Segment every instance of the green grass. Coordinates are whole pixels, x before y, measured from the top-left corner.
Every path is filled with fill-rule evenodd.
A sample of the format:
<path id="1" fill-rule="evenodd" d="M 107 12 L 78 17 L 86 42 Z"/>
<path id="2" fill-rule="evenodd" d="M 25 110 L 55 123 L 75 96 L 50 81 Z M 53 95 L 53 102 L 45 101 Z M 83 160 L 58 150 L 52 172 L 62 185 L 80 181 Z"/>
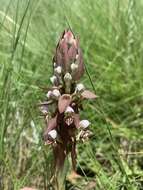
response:
<path id="1" fill-rule="evenodd" d="M 37 107 L 37 103 L 45 98 L 45 94 L 40 87 L 50 86 L 49 78 L 52 72 L 52 60 L 57 42 L 62 31 L 70 26 L 76 35 L 80 36 L 80 42 L 84 57 L 87 72 L 82 80 L 86 87 L 95 91 L 99 97 L 95 102 L 90 101 L 85 104 L 82 117 L 91 121 L 91 126 L 94 136 L 90 141 L 78 146 L 78 171 L 83 171 L 83 177 L 75 186 L 68 183 L 67 189 L 84 189 L 109 190 L 139 190 L 143 189 L 143 12 L 143 0 L 125 0 L 77 0 L 41 0 L 37 1 L 19 0 L 1 0 L 0 3 L 0 189 L 9 190 L 7 189 L 18 190 L 24 186 L 34 186 L 41 190 L 48 189 L 50 177 L 50 164 L 52 160 L 50 149 L 44 146 L 41 137 L 45 125 Z M 90 184 L 96 182 L 96 188 L 89 188 Z"/>

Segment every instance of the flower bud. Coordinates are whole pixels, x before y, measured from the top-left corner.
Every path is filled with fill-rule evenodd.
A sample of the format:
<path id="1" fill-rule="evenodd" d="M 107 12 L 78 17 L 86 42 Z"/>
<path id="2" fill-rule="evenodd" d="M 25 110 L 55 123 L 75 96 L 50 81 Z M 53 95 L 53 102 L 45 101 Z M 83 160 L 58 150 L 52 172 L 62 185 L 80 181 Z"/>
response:
<path id="1" fill-rule="evenodd" d="M 74 63 L 72 63 L 71 66 L 72 73 L 73 72 L 77 71 L 78 67 L 78 65 Z"/>
<path id="2" fill-rule="evenodd" d="M 57 137 L 57 131 L 56 130 L 51 130 L 48 134 L 54 141 Z"/>
<path id="3" fill-rule="evenodd" d="M 54 89 L 52 92 L 52 96 L 56 98 L 59 98 L 61 95 L 59 90 L 58 89 Z"/>
<path id="4" fill-rule="evenodd" d="M 59 76 L 62 72 L 62 68 L 63 67 L 59 66 L 54 69 L 55 73 L 59 74 Z"/>
<path id="5" fill-rule="evenodd" d="M 70 73 L 66 73 L 64 77 L 64 81 L 66 82 L 67 81 L 71 81 L 72 79 L 72 77 Z"/>
<path id="6" fill-rule="evenodd" d="M 80 83 L 76 85 L 75 91 L 78 92 L 82 92 L 85 88 L 83 84 L 81 83 Z"/>
<path id="7" fill-rule="evenodd" d="M 64 77 L 65 85 L 65 91 L 66 93 L 70 93 L 71 89 L 72 77 L 70 73 L 66 73 Z"/>
<path id="8" fill-rule="evenodd" d="M 80 128 L 84 129 L 88 128 L 88 127 L 90 124 L 91 123 L 87 120 L 81 120 L 79 123 Z"/>

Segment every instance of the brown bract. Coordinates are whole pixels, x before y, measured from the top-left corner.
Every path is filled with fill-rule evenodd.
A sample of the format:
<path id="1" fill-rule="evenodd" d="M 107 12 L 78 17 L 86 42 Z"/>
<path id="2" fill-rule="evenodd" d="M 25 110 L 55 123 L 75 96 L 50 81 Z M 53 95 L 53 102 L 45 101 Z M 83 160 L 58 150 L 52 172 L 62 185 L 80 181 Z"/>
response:
<path id="1" fill-rule="evenodd" d="M 58 104 L 58 108 L 60 113 L 63 113 L 70 104 L 72 100 L 71 96 L 68 94 L 63 94 L 59 99 Z"/>
<path id="2" fill-rule="evenodd" d="M 49 132 L 57 127 L 57 116 L 55 116 L 55 117 L 50 119 L 48 122 L 47 127 L 44 133 L 43 137 L 45 142 L 48 140 L 49 140 L 48 132 L 49 134 Z"/>
<path id="3" fill-rule="evenodd" d="M 81 94 L 82 97 L 88 99 L 95 99 L 97 96 L 92 92 L 88 90 L 84 90 Z"/>

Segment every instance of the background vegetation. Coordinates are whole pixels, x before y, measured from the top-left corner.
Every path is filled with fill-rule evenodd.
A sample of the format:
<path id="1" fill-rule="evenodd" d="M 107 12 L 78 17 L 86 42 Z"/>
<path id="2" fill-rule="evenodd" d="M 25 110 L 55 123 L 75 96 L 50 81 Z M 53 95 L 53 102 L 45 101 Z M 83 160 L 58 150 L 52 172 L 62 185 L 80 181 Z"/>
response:
<path id="1" fill-rule="evenodd" d="M 55 49 L 56 44 L 62 31 L 70 25 L 72 29 L 80 38 L 80 43 L 84 54 L 84 58 L 87 71 L 83 79 L 86 87 L 95 91 L 99 98 L 93 102 L 87 102 L 84 106 L 84 112 L 82 112 L 82 117 L 91 121 L 94 135 L 90 141 L 78 146 L 78 161 L 77 172 L 83 177 L 77 181 L 70 179 L 66 181 L 67 189 L 126 190 L 139 190 L 143 189 L 143 12 L 143 0 L 79 0 L 15 0 L 0 0 L 0 189 L 9 190 L 17 190 L 24 186 L 34 186 L 40 189 L 49 189 L 50 163 L 52 159 L 50 149 L 44 146 L 41 137 L 42 131 L 45 126 L 38 110 L 37 103 L 45 98 L 45 94 L 40 87 L 50 86 L 49 78 L 52 72 L 52 59 Z"/>

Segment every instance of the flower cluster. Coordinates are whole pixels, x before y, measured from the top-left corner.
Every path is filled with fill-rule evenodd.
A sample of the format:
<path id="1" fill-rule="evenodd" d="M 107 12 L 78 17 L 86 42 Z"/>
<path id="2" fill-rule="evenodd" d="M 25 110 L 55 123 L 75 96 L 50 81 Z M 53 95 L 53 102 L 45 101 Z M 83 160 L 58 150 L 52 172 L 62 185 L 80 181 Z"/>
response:
<path id="1" fill-rule="evenodd" d="M 88 90 L 86 90 L 83 84 L 78 82 L 84 73 L 84 65 L 81 50 L 79 46 L 79 41 L 70 30 L 65 30 L 62 35 L 56 48 L 55 55 L 53 59 L 53 75 L 50 79 L 52 86 L 48 91 L 46 95 L 47 96 L 47 100 L 39 105 L 45 118 L 47 127 L 45 131 L 43 136 L 45 143 L 52 145 L 54 154 L 55 162 L 55 168 L 59 169 L 63 167 L 66 156 L 70 153 L 72 160 L 73 168 L 75 171 L 76 163 L 76 143 L 79 141 L 84 141 L 90 137 L 91 133 L 89 129 L 90 122 L 87 120 L 80 120 L 79 112 L 83 109 L 82 104 L 85 99 L 92 99 L 96 98 L 96 95 Z"/>

